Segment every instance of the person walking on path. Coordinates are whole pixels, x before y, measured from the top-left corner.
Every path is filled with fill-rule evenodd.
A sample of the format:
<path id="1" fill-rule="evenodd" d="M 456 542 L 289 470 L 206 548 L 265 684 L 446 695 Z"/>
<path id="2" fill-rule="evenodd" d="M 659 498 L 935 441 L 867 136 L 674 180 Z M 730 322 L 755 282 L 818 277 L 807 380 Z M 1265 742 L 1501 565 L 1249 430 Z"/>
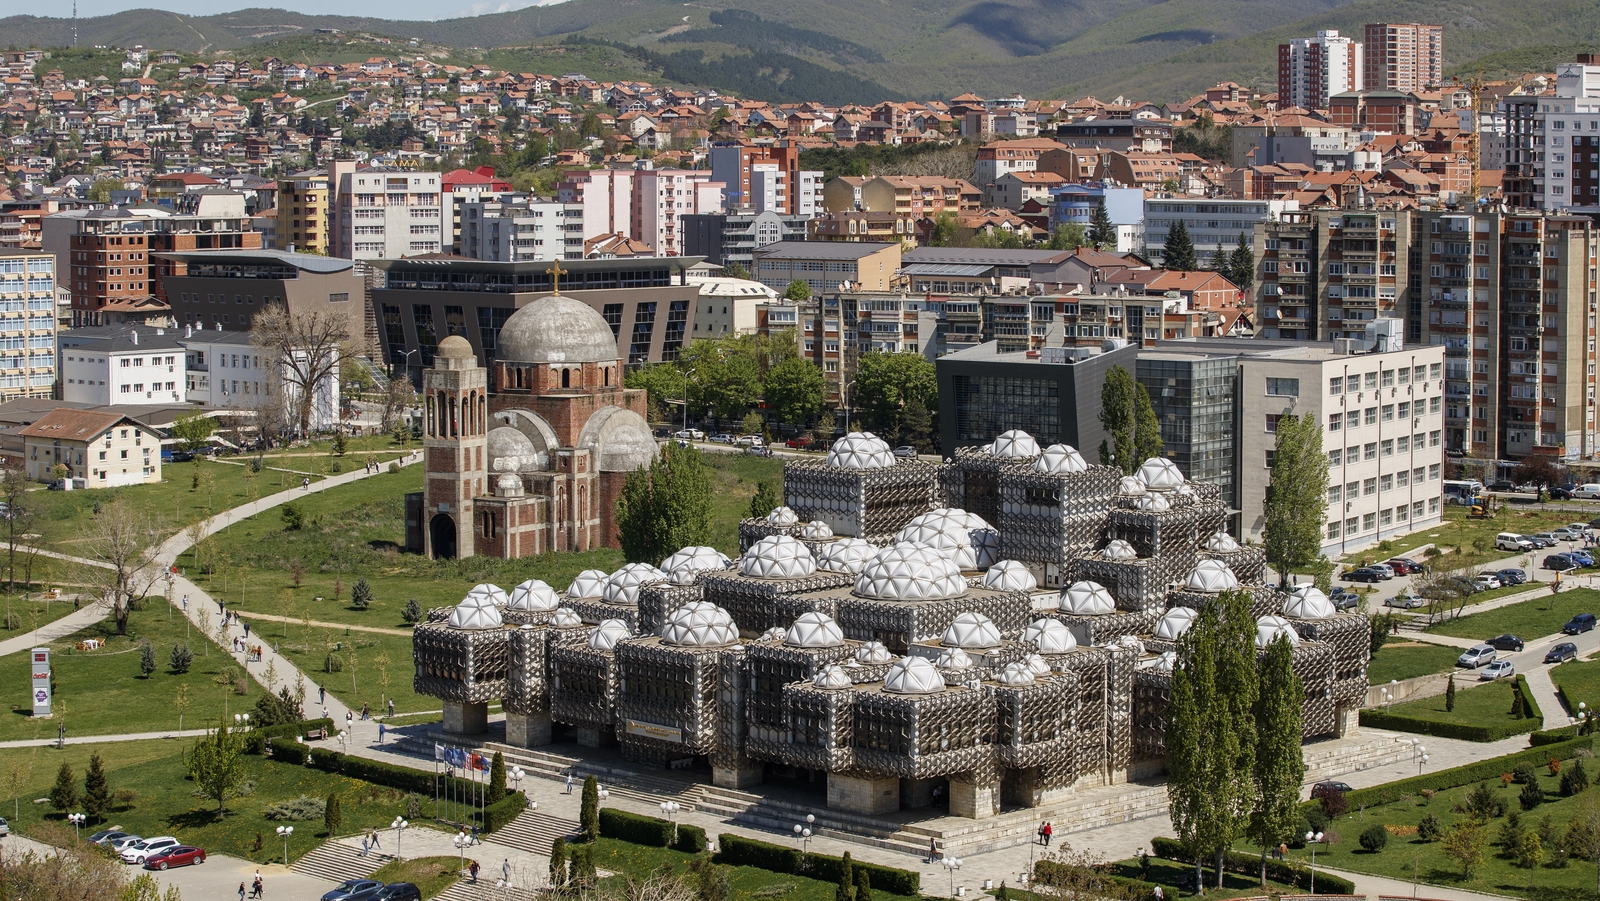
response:
<path id="1" fill-rule="evenodd" d="M 509 858 L 505 858 L 503 862 L 502 871 L 503 881 L 509 886 L 511 879 L 511 867 L 509 863 Z"/>
<path id="2" fill-rule="evenodd" d="M 929 842 L 929 850 L 927 863 L 931 864 L 937 861 L 938 857 L 936 838 L 930 835 Z"/>
<path id="3" fill-rule="evenodd" d="M 371 846 L 376 849 L 382 850 L 377 829 L 373 827 L 370 831 Z"/>
<path id="4" fill-rule="evenodd" d="M 569 795 L 572 794 L 573 786 L 574 782 L 572 773 L 570 771 L 566 774 L 565 783 L 565 794 Z"/>
<path id="5" fill-rule="evenodd" d="M 370 855 L 370 841 L 367 835 L 364 834 L 362 840 L 362 848 L 360 856 L 365 857 Z"/>
<path id="6" fill-rule="evenodd" d="M 248 621 L 241 621 L 245 639 L 249 638 L 250 627 Z"/>
<path id="7" fill-rule="evenodd" d="M 388 716 L 393 718 L 394 714 L 394 702 L 391 697 L 387 703 Z"/>
<path id="8" fill-rule="evenodd" d="M 477 883 L 480 866 L 478 862 L 475 860 L 470 863 L 471 882 Z"/>
<path id="9" fill-rule="evenodd" d="M 309 477 L 303 477 L 302 484 L 302 489 L 308 491 L 309 489 Z"/>
<path id="10" fill-rule="evenodd" d="M 1047 821 L 1044 827 L 1044 844 L 1046 848 L 1048 848 L 1053 834 L 1053 826 Z"/>
<path id="11" fill-rule="evenodd" d="M 245 901 L 247 892 L 245 883 L 242 880 L 238 888 L 238 894 L 240 901 Z"/>
<path id="12" fill-rule="evenodd" d="M 379 735 L 379 742 L 381 746 L 385 737 L 386 728 L 385 724 L 380 722 L 378 727 Z"/>
<path id="13" fill-rule="evenodd" d="M 324 686 L 319 686 L 319 704 L 325 704 L 326 690 Z M 326 710 L 324 710 L 324 716 L 326 716 Z"/>
<path id="14" fill-rule="evenodd" d="M 478 845 L 482 845 L 478 824 L 474 823 L 472 826 L 470 845 L 474 844 Z"/>
<path id="15" fill-rule="evenodd" d="M 364 722 L 370 719 L 369 712 L 369 705 L 363 702 L 361 718 Z"/>

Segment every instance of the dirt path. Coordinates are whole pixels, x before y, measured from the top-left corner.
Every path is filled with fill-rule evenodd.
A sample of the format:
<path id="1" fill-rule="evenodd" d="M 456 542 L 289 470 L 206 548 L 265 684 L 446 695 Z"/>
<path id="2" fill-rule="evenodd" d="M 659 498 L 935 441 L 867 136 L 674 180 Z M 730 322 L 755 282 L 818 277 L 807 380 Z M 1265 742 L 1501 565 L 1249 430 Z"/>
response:
<path id="1" fill-rule="evenodd" d="M 316 620 L 310 620 L 310 626 L 327 629 L 345 629 L 353 631 L 408 636 L 412 635 L 412 630 L 407 629 L 357 625 Z M 267 621 L 293 624 L 304 626 L 306 621 L 300 618 L 241 611 L 240 616 L 249 621 Z"/>

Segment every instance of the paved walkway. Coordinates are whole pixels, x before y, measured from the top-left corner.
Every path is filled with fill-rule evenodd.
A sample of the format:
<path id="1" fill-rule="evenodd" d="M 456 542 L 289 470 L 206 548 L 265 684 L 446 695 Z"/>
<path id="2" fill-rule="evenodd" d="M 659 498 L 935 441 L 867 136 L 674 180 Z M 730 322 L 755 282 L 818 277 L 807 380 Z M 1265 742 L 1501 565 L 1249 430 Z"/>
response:
<path id="1" fill-rule="evenodd" d="M 206 734 L 207 729 L 190 729 L 181 731 L 175 730 L 163 732 L 126 733 L 75 736 L 69 735 L 65 741 L 65 745 L 97 744 L 162 739 L 187 738 L 199 737 Z M 0 749 L 46 746 L 55 746 L 58 741 L 54 738 L 41 737 L 34 739 L 0 741 Z"/>
<path id="2" fill-rule="evenodd" d="M 317 628 L 333 629 L 408 636 L 412 635 L 412 630 L 408 629 L 357 625 L 316 620 L 311 620 L 309 624 Z M 249 612 L 244 615 L 253 622 L 258 621 L 285 622 L 299 625 L 303 625 L 307 622 L 301 618 L 267 614 L 255 612 Z"/>
<path id="3" fill-rule="evenodd" d="M 24 635 L 0 641 L 0 657 L 24 651 L 73 634 L 109 616 L 109 610 L 100 604 L 91 602 L 77 610 Z"/>

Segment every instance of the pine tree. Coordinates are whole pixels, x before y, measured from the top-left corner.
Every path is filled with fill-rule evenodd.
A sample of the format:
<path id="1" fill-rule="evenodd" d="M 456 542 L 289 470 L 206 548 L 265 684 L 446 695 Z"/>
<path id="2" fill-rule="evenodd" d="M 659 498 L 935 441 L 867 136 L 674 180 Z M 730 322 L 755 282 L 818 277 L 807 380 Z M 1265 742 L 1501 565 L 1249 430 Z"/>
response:
<path id="1" fill-rule="evenodd" d="M 1104 199 L 1100 198 L 1092 214 L 1091 223 L 1088 233 L 1088 242 L 1097 250 L 1115 250 L 1117 246 L 1117 238 L 1115 228 L 1111 222 Z"/>
<path id="2" fill-rule="evenodd" d="M 489 785 L 485 797 L 487 804 L 493 804 L 504 799 L 507 793 L 506 788 L 506 768 L 502 752 L 496 751 L 493 756 L 491 762 Z"/>
<path id="3" fill-rule="evenodd" d="M 549 859 L 548 878 L 551 886 L 558 889 L 564 887 L 567 882 L 567 869 L 568 857 L 567 846 L 565 838 L 559 836 L 554 839 Z"/>
<path id="4" fill-rule="evenodd" d="M 1229 256 L 1229 279 L 1242 290 L 1247 291 L 1253 287 L 1255 274 L 1255 259 L 1253 250 L 1245 234 L 1240 232 L 1236 247 Z"/>
<path id="5" fill-rule="evenodd" d="M 841 860 L 839 883 L 836 889 L 835 901 L 853 901 L 855 879 L 850 852 L 846 851 Z"/>
<path id="6" fill-rule="evenodd" d="M 415 598 L 409 598 L 401 611 L 401 615 L 403 622 L 410 624 L 414 624 L 421 621 L 423 613 L 419 601 Z"/>
<path id="7" fill-rule="evenodd" d="M 324 824 L 330 839 L 339 835 L 342 829 L 342 812 L 340 799 L 338 793 L 331 793 L 326 797 L 325 806 Z"/>
<path id="8" fill-rule="evenodd" d="M 1199 268 L 1196 251 L 1183 219 L 1175 219 L 1170 228 L 1163 251 L 1163 265 L 1165 269 L 1173 271 L 1194 271 Z"/>
<path id="9" fill-rule="evenodd" d="M 870 873 L 865 867 L 855 869 L 855 886 L 854 901 L 872 901 Z M 1001 888 L 996 897 L 997 901 L 1006 901 L 1006 890 L 1003 882 Z"/>
<path id="10" fill-rule="evenodd" d="M 1526 718 L 1526 713 L 1523 695 L 1518 684 L 1512 683 L 1512 690 L 1513 694 L 1511 708 L 1508 714 L 1514 719 L 1521 719 Z"/>
<path id="11" fill-rule="evenodd" d="M 599 804 L 598 783 L 594 776 L 590 775 L 585 778 L 582 791 L 580 815 L 580 828 L 586 842 L 593 842 L 599 838 L 599 821 L 598 816 Z"/>
<path id="12" fill-rule="evenodd" d="M 83 812 L 95 818 L 96 822 L 102 822 L 104 814 L 109 810 L 111 795 L 101 756 L 97 752 L 92 754 L 86 773 L 82 800 Z"/>
<path id="13" fill-rule="evenodd" d="M 1445 694 L 1445 706 L 1447 712 L 1453 712 L 1455 706 L 1456 690 L 1453 673 L 1449 677 Z"/>
<path id="14" fill-rule="evenodd" d="M 1265 887 L 1267 850 L 1291 837 L 1298 824 L 1299 789 L 1304 777 L 1305 767 L 1301 744 L 1304 691 L 1300 678 L 1293 670 L 1293 650 L 1286 638 L 1281 636 L 1267 648 L 1260 666 L 1260 690 L 1254 713 L 1257 741 L 1254 772 L 1255 796 L 1251 819 L 1251 833 L 1262 846 L 1261 879 Z"/>
<path id="15" fill-rule="evenodd" d="M 74 773 L 69 763 L 63 762 L 58 771 L 57 779 L 48 796 L 51 806 L 63 813 L 74 813 L 80 802 L 80 797 Z"/>
<path id="16" fill-rule="evenodd" d="M 1159 420 L 1155 413 L 1148 389 L 1141 383 L 1136 385 L 1135 400 L 1135 411 L 1136 423 L 1134 440 L 1136 460 L 1141 461 L 1165 455 L 1164 443 L 1161 438 Z"/>
<path id="17" fill-rule="evenodd" d="M 351 594 L 352 606 L 359 610 L 365 610 L 369 608 L 374 597 L 369 582 L 364 578 L 358 578 L 352 587 Z"/>
<path id="18" fill-rule="evenodd" d="M 709 473 L 698 450 L 668 442 L 648 469 L 629 473 L 618 501 L 616 514 L 620 544 L 627 559 L 633 562 L 659 561 L 682 547 L 708 544 L 710 530 L 712 491 Z"/>
<path id="19" fill-rule="evenodd" d="M 141 644 L 140 663 L 141 672 L 145 678 L 149 677 L 157 670 L 157 665 L 152 645 L 147 640 Z"/>
<path id="20" fill-rule="evenodd" d="M 1264 508 L 1263 542 L 1267 560 L 1280 575 L 1280 584 L 1288 584 L 1290 574 L 1314 565 L 1320 556 L 1323 537 L 1322 524 L 1327 509 L 1328 467 L 1322 444 L 1322 422 L 1310 413 L 1302 415 L 1284 414 L 1276 425 L 1275 446 Z"/>
<path id="21" fill-rule="evenodd" d="M 1229 254 L 1222 249 L 1220 243 L 1214 250 L 1212 255 L 1206 267 L 1210 271 L 1222 274 L 1225 278 L 1230 272 Z"/>
<path id="22" fill-rule="evenodd" d="M 758 484 L 757 489 L 751 499 L 749 513 L 750 517 L 754 519 L 764 519 L 774 509 L 782 504 L 782 499 L 770 481 L 763 481 Z"/>

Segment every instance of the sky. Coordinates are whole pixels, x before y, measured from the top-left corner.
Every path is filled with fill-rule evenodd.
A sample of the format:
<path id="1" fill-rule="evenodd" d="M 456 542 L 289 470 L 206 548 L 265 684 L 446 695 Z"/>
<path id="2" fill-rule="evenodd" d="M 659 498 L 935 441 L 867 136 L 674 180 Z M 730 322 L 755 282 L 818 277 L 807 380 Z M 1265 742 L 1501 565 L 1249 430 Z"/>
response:
<path id="1" fill-rule="evenodd" d="M 509 11 L 535 5 L 551 5 L 562 0 L 341 0 L 331 3 L 326 0 L 133 0 L 78 0 L 78 15 L 82 18 L 108 15 L 131 8 L 151 8 L 167 10 L 186 15 L 208 15 L 248 8 L 279 8 L 307 14 L 334 14 L 408 20 L 431 20 Z M 13 0 L 0 0 L 0 17 L 23 12 L 19 5 L 7 11 Z M 51 11 L 53 15 L 70 15 L 70 0 L 63 1 Z"/>

